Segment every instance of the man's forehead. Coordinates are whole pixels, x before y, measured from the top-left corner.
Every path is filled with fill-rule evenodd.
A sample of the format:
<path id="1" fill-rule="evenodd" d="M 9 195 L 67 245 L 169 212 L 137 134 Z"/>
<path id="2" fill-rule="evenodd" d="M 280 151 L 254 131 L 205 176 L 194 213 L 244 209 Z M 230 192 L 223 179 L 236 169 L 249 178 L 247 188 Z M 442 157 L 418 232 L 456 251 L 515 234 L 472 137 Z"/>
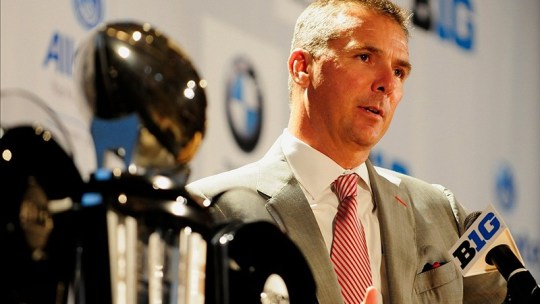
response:
<path id="1" fill-rule="evenodd" d="M 348 32 L 353 33 L 351 32 L 360 28 L 365 24 L 369 24 L 369 19 L 380 17 L 388 21 L 396 26 L 400 28 L 404 35 L 405 39 L 407 39 L 408 35 L 399 22 L 390 16 L 372 9 L 363 6 L 359 4 L 349 3 L 347 5 L 348 9 L 342 9 L 335 17 L 336 30 L 340 35 L 336 35 L 339 36 Z"/>

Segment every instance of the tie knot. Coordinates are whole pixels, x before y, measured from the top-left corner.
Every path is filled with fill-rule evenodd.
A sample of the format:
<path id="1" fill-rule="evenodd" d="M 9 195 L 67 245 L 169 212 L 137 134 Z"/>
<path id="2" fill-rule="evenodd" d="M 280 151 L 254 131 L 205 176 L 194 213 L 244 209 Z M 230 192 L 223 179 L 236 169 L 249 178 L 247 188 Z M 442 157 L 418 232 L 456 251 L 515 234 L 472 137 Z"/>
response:
<path id="1" fill-rule="evenodd" d="M 356 196 L 357 190 L 357 186 L 359 175 L 354 173 L 347 174 L 341 175 L 331 184 L 338 197 L 340 202 L 344 200 L 344 199 L 348 197 L 352 197 Z"/>

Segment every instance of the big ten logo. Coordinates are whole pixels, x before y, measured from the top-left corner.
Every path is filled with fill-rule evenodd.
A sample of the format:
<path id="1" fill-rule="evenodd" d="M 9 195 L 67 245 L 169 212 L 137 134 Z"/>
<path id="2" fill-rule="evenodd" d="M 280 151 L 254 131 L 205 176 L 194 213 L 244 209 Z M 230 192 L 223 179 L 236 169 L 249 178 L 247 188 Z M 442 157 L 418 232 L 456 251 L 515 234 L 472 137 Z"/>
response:
<path id="1" fill-rule="evenodd" d="M 471 51 L 474 47 L 475 33 L 475 29 L 473 15 L 473 7 L 472 0 L 415 0 L 413 8 L 413 23 L 418 27 L 428 31 L 435 32 L 441 39 L 454 42 L 457 46 L 467 51 Z"/>
<path id="2" fill-rule="evenodd" d="M 410 174 L 410 171 L 407 165 L 403 161 L 396 159 L 388 159 L 388 157 L 384 155 L 384 153 L 380 151 L 372 151 L 372 152 L 369 157 L 369 158 L 374 165 L 377 166 L 389 169 L 405 174 Z"/>
<path id="3" fill-rule="evenodd" d="M 49 44 L 47 48 L 43 65 L 44 65 L 45 69 L 51 65 L 55 65 L 55 71 L 60 74 L 70 77 L 72 76 L 72 69 L 73 61 L 75 53 L 75 43 L 73 38 L 69 36 L 56 31 L 52 35 Z"/>
<path id="4" fill-rule="evenodd" d="M 471 226 L 475 228 L 471 232 L 467 234 L 466 239 L 453 251 L 452 255 L 459 260 L 461 269 L 465 269 L 474 258 L 478 252 L 480 252 L 493 237 L 500 231 L 502 226 L 499 220 L 493 212 L 487 212 L 484 217 L 480 219 L 477 226 Z"/>

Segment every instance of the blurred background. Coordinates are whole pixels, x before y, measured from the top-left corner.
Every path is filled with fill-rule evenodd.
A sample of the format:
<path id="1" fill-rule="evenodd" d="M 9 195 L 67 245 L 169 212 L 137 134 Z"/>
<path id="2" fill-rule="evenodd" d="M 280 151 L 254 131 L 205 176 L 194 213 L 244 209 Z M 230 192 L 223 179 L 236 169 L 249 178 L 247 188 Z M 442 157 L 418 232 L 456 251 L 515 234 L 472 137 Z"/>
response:
<path id="1" fill-rule="evenodd" d="M 396 2 L 416 13 L 409 47 L 413 71 L 406 85 L 405 94 L 388 134 L 373 151 L 371 157 L 376 165 L 400 171 L 450 188 L 468 210 L 484 210 L 490 203 L 499 211 L 510 229 L 527 267 L 540 279 L 540 1 L 534 0 L 401 0 Z M 234 1 L 142 0 L 82 0 L 60 1 L 1 0 L 1 90 L 22 89 L 38 96 L 56 113 L 68 132 L 78 170 L 85 178 L 96 169 L 96 158 L 89 129 L 90 112 L 75 90 L 72 63 L 78 46 L 101 22 L 126 21 L 148 22 L 179 43 L 208 85 L 207 131 L 201 147 L 191 165 L 191 180 L 240 166 L 261 157 L 286 126 L 288 117 L 287 90 L 287 60 L 295 19 L 310 0 L 240 0 Z"/>

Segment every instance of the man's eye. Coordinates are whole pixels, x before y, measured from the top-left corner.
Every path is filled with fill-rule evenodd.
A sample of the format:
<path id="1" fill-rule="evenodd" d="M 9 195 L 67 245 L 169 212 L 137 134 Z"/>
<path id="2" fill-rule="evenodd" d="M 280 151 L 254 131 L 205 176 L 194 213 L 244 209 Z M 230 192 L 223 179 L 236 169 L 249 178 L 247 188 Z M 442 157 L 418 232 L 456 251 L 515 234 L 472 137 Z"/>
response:
<path id="1" fill-rule="evenodd" d="M 367 54 L 361 54 L 357 56 L 360 60 L 365 62 L 369 60 L 369 55 Z"/>
<path id="2" fill-rule="evenodd" d="M 398 77 L 399 78 L 404 78 L 405 74 L 405 72 L 403 70 L 399 69 L 395 69 L 394 71 L 394 75 Z"/>

